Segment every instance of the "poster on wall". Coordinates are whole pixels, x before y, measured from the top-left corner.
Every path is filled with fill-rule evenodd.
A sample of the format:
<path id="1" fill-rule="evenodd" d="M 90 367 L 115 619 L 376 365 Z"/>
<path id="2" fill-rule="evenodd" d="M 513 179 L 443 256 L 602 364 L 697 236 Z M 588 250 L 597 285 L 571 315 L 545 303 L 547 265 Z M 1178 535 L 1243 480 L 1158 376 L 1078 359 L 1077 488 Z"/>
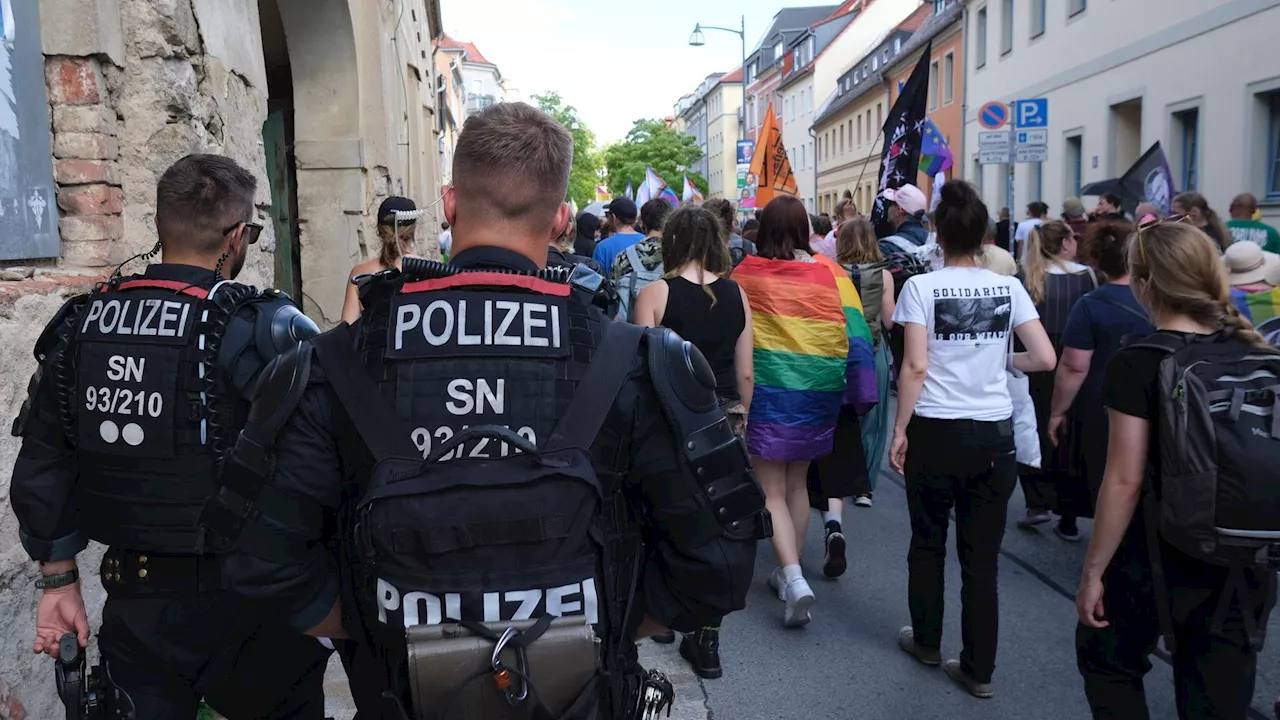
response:
<path id="1" fill-rule="evenodd" d="M 44 59 L 41 49 L 36 0 L 0 0 L 0 260 L 57 257 L 60 252 L 52 168 L 48 107 L 44 77 Z"/>
<path id="2" fill-rule="evenodd" d="M 742 140 L 737 142 L 737 163 L 736 167 L 738 200 L 739 210 L 753 210 L 757 207 L 756 202 L 756 195 L 758 180 L 755 174 L 750 172 L 751 161 L 755 151 L 755 142 L 751 140 Z"/>

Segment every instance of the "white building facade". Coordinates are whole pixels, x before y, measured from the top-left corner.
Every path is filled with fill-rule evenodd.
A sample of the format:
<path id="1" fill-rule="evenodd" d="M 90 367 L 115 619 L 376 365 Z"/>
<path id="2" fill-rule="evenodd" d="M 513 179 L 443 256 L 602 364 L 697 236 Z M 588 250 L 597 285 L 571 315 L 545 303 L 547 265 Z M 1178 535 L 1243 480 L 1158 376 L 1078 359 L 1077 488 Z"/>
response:
<path id="1" fill-rule="evenodd" d="M 1272 222 L 1280 217 L 1280 53 L 1273 51 L 1280 24 L 1280 0 L 1160 0 L 1157 9 L 1151 0 L 969 0 L 966 4 L 964 144 L 956 159 L 966 177 L 978 185 L 992 213 L 1007 205 L 1019 219 L 1027 202 L 1043 200 L 1057 216 L 1066 197 L 1078 195 L 1083 184 L 1119 176 L 1157 140 L 1166 152 L 1178 191 L 1196 190 L 1224 217 L 1230 198 L 1241 191 L 1256 194 Z M 978 112 L 984 103 L 1044 97 L 1048 102 L 1048 160 L 1041 164 L 1016 164 L 1013 201 L 1008 197 L 1005 165 L 978 165 Z"/>

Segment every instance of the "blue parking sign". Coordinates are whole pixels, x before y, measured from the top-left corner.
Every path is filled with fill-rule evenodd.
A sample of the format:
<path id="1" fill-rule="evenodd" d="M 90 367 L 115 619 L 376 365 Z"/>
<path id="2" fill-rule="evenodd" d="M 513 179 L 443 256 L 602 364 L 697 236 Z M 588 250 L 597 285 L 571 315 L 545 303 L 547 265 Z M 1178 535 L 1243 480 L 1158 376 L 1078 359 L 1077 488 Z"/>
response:
<path id="1" fill-rule="evenodd" d="M 1016 127 L 1020 129 L 1031 128 L 1046 128 L 1048 123 L 1047 104 L 1047 98 L 1026 100 L 1019 100 L 1015 103 L 1014 118 Z"/>

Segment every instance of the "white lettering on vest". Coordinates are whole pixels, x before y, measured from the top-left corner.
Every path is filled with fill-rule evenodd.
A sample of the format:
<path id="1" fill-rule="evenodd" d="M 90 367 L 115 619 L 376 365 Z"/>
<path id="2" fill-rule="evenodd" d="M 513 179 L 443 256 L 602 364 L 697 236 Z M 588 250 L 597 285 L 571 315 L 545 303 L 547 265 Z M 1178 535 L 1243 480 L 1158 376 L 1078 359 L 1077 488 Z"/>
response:
<path id="1" fill-rule="evenodd" d="M 186 334 L 190 312 L 190 303 L 157 299 L 125 300 L 113 299 L 109 300 L 95 299 L 91 303 L 82 322 L 81 333 L 93 327 L 98 333 L 125 336 L 181 337 Z"/>
<path id="2" fill-rule="evenodd" d="M 595 578 L 587 578 L 580 582 L 544 589 L 512 590 L 501 592 L 487 592 L 478 597 L 472 596 L 473 600 L 479 600 L 481 614 L 484 622 L 500 622 L 528 620 L 543 614 L 559 617 L 568 616 L 582 616 L 587 624 L 599 622 Z M 452 592 L 439 595 L 422 591 L 403 593 L 389 582 L 378 578 L 376 588 L 379 621 L 385 624 L 388 620 L 388 613 L 403 609 L 403 625 L 407 628 L 419 625 L 439 625 L 446 619 L 457 620 L 463 619 L 462 593 Z M 580 596 L 581 600 L 569 600 L 575 596 Z M 540 612 L 539 605 L 545 605 Z"/>
<path id="3" fill-rule="evenodd" d="M 443 300 L 436 300 L 429 305 L 423 314 L 422 325 L 424 336 L 428 343 L 434 346 L 439 346 L 446 343 L 453 331 L 454 323 L 454 310 L 451 304 Z M 443 311 L 445 320 L 443 332 L 437 334 L 431 330 L 432 319 L 437 311 Z"/>
<path id="4" fill-rule="evenodd" d="M 421 310 L 419 306 L 411 304 L 405 304 L 398 307 L 396 326 L 394 347 L 397 351 L 404 348 L 404 333 L 417 325 L 421 318 Z"/>
<path id="5" fill-rule="evenodd" d="M 505 410 L 505 379 L 499 378 L 496 382 L 496 392 L 486 379 L 481 378 L 474 382 L 461 378 L 450 381 L 446 389 L 453 401 L 446 403 L 446 409 L 454 416 L 472 414 L 484 414 L 486 401 L 492 413 L 503 414 Z"/>
<path id="6" fill-rule="evenodd" d="M 505 301 L 497 301 L 495 304 L 496 309 L 507 311 L 500 324 L 494 339 L 496 345 L 520 345 L 522 340 L 518 337 L 513 337 L 506 334 L 512 322 L 516 317 L 521 305 L 519 302 Z"/>

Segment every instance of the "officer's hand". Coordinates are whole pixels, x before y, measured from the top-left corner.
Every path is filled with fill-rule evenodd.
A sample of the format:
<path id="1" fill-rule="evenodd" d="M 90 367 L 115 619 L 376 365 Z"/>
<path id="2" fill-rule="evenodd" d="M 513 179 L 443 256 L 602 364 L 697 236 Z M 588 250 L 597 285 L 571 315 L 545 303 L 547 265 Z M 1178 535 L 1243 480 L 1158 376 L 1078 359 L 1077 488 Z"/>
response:
<path id="1" fill-rule="evenodd" d="M 56 660 L 58 657 L 59 641 L 65 633 L 75 633 L 81 647 L 86 647 L 89 639 L 89 626 L 79 584 L 74 583 L 65 587 L 45 590 L 38 604 L 36 623 L 36 637 L 33 647 L 35 653 L 46 653 Z"/>

